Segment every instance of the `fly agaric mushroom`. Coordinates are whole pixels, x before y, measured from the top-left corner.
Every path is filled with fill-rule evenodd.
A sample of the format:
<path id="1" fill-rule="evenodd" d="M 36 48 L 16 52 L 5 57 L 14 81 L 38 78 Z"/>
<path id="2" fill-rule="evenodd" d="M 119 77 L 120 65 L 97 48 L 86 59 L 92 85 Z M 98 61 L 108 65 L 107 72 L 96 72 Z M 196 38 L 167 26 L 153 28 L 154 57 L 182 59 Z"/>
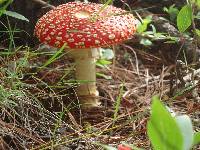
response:
<path id="1" fill-rule="evenodd" d="M 102 4 L 91 3 L 75 2 L 68 2 L 70 3 L 63 4 L 48 12 L 43 16 L 39 19 L 35 27 L 35 35 L 39 38 L 40 42 L 47 44 L 54 47 L 61 48 L 65 43 L 65 49 L 68 50 L 71 55 L 75 60 L 76 72 L 76 79 L 82 81 L 88 81 L 80 84 L 77 88 L 77 94 L 79 97 L 80 102 L 84 107 L 99 106 L 98 95 L 98 91 L 96 85 L 96 60 L 99 56 L 99 49 L 97 48 L 110 46 L 121 42 L 131 37 L 135 31 L 135 20 L 133 15 L 124 10 L 111 6 L 107 6 L 105 9 Z"/>

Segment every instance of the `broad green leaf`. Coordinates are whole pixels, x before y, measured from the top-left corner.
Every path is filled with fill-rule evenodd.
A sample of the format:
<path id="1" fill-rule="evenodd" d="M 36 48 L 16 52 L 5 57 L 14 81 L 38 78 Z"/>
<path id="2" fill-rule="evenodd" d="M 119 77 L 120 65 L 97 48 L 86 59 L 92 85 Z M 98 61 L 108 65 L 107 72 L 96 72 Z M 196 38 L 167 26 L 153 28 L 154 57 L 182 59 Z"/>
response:
<path id="1" fill-rule="evenodd" d="M 27 18 L 20 14 L 16 12 L 10 11 L 5 11 L 2 13 L 8 16 L 13 17 L 17 19 L 23 20 L 29 22 L 29 20 Z"/>
<path id="2" fill-rule="evenodd" d="M 176 119 L 177 122 L 182 134 L 184 142 L 183 145 L 183 150 L 188 150 L 192 147 L 193 141 L 193 136 L 194 136 L 192 124 L 191 119 L 188 117 L 190 116 L 184 115 L 180 116 L 177 116 Z"/>
<path id="3" fill-rule="evenodd" d="M 155 150 L 182 150 L 183 146 L 183 140 L 181 132 L 178 125 L 176 121 L 166 109 L 161 102 L 160 102 L 158 97 L 153 97 L 153 103 L 151 107 L 152 111 L 152 113 L 147 125 L 147 132 L 151 142 Z"/>
<path id="4" fill-rule="evenodd" d="M 195 145 L 200 144 L 200 132 L 196 132 L 194 135 L 193 145 Z"/>
<path id="5" fill-rule="evenodd" d="M 177 19 L 177 26 L 180 32 L 183 32 L 187 30 L 190 26 L 192 22 L 192 9 L 190 5 L 185 5 L 185 7 L 184 5 L 178 14 Z"/>

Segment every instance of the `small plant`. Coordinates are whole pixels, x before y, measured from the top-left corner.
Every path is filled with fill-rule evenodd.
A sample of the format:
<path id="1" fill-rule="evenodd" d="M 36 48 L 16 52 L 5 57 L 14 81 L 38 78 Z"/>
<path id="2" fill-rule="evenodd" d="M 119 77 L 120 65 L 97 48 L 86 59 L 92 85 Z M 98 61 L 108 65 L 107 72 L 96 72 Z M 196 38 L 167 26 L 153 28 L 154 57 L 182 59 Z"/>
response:
<path id="1" fill-rule="evenodd" d="M 151 116 L 147 126 L 147 132 L 151 142 L 155 150 L 167 149 L 168 150 L 189 150 L 193 146 L 198 143 L 200 142 L 199 132 L 195 133 L 193 130 L 191 119 L 186 115 L 176 116 L 172 116 L 165 106 L 160 102 L 158 97 L 153 97 L 153 102 L 151 108 Z"/>
<path id="2" fill-rule="evenodd" d="M 176 5 L 171 5 L 169 8 L 165 7 L 163 9 L 165 12 L 169 14 L 170 20 L 171 21 L 175 22 L 177 16 L 179 12 L 178 8 L 176 7 L 174 6 Z"/>
<path id="3" fill-rule="evenodd" d="M 29 20 L 27 18 L 20 14 L 16 12 L 10 11 L 8 11 L 6 10 L 9 5 L 14 1 L 12 0 L 0 0 L 0 5 L 2 5 L 2 7 L 0 7 L 0 17 L 4 14 L 5 15 L 16 18 L 17 19 L 23 20 L 29 22 Z"/>
<path id="4" fill-rule="evenodd" d="M 155 27 L 152 23 L 152 16 L 147 16 L 147 17 L 143 19 L 138 15 L 138 18 L 140 18 L 140 22 L 138 23 L 137 32 L 141 37 L 140 40 L 140 44 L 149 47 L 147 46 L 152 46 L 153 44 L 152 40 L 153 41 L 160 40 L 165 40 L 170 43 L 175 43 L 179 41 L 179 38 L 177 37 L 173 37 L 169 35 L 166 33 L 158 32 Z"/>
<path id="5" fill-rule="evenodd" d="M 113 53 L 112 49 L 108 49 L 107 47 L 107 49 L 103 48 L 98 49 L 100 50 L 100 59 L 97 60 L 96 65 L 97 67 L 109 69 L 109 66 L 108 65 L 112 64 L 112 61 L 109 61 L 114 58 L 114 51 Z M 107 79 L 107 80 L 111 80 L 112 78 L 112 77 L 103 73 L 99 72 L 96 73 L 97 77 L 101 77 Z"/>

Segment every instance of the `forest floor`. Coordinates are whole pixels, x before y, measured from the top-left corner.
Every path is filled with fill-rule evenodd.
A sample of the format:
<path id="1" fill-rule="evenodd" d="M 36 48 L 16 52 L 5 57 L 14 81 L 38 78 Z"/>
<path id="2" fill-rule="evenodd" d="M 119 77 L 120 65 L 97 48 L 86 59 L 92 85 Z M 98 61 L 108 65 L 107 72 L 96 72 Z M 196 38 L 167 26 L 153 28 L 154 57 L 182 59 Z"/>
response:
<path id="1" fill-rule="evenodd" d="M 171 51 L 181 49 L 181 45 L 170 43 L 166 44 L 162 40 L 153 41 L 153 46 L 140 46 L 136 37 L 123 44 L 113 47 L 115 56 L 110 62 L 97 66 L 97 85 L 100 95 L 101 107 L 84 110 L 77 103 L 76 88 L 78 84 L 74 77 L 74 60 L 64 51 L 55 57 L 57 49 L 52 49 L 43 45 L 36 45 L 35 47 L 21 46 L 10 49 L 0 44 L 0 122 L 0 149 L 4 150 L 15 149 L 27 149 L 38 150 L 42 149 L 71 150 L 102 150 L 102 145 L 109 145 L 115 147 L 122 143 L 131 144 L 139 148 L 147 150 L 152 148 L 147 133 L 147 123 L 149 119 L 151 108 L 152 97 L 157 95 L 172 113 L 176 113 L 177 115 L 186 114 L 191 118 L 193 125 L 195 131 L 200 131 L 200 102 L 199 61 L 192 65 L 188 64 L 182 60 L 177 60 L 176 53 Z M 10 38 L 11 46 L 14 39 Z M 200 149 L 200 147 L 196 147 L 193 149 Z"/>
<path id="2" fill-rule="evenodd" d="M 150 108 L 151 100 L 154 95 L 158 95 L 169 108 L 178 114 L 186 114 L 191 117 L 195 130 L 199 131 L 199 122 L 198 122 L 200 106 L 198 100 L 191 94 L 194 89 L 199 90 L 199 83 L 194 87 L 188 89 L 185 87 L 181 89 L 172 91 L 172 84 L 177 81 L 177 77 L 174 73 L 174 65 L 165 66 L 161 62 L 160 58 L 144 51 L 141 52 L 125 44 L 115 48 L 115 56 L 112 64 L 102 67 L 97 67 L 97 72 L 102 75 L 97 77 L 97 85 L 100 93 L 101 107 L 88 110 L 81 110 L 79 105 L 74 103 L 77 98 L 74 90 L 77 85 L 74 79 L 74 69 L 73 60 L 64 52 L 62 56 L 45 67 L 40 67 L 44 64 L 49 61 L 52 56 L 56 52 L 46 48 L 40 48 L 30 51 L 28 47 L 20 47 L 17 52 L 1 60 L 1 86 L 2 106 L 0 123 L 4 130 L 4 136 L 1 137 L 2 148 L 8 148 L 21 149 L 25 147 L 31 149 L 102 149 L 99 143 L 109 145 L 116 147 L 123 142 L 145 149 L 149 149 L 150 143 L 146 131 L 147 122 L 150 114 Z M 13 61 L 15 59 L 15 72 L 10 72 Z M 116 108 L 116 101 L 120 101 L 120 106 Z M 176 91 L 176 93 L 170 93 Z"/>

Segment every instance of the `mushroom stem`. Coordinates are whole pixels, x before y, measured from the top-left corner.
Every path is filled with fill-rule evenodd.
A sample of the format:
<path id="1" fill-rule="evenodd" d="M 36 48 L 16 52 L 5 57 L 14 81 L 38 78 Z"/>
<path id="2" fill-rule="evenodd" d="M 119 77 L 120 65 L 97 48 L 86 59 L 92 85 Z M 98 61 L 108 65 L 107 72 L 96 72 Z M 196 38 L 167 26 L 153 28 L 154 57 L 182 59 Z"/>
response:
<path id="1" fill-rule="evenodd" d="M 99 56 L 99 52 L 97 48 L 93 48 L 95 49 L 77 49 L 70 52 L 75 60 L 76 72 L 76 78 L 79 83 L 80 83 L 78 87 L 77 88 L 77 94 L 79 98 L 79 101 L 83 108 L 84 107 L 91 107 L 98 106 L 99 104 L 98 97 L 99 93 L 96 86 L 96 60 Z"/>

